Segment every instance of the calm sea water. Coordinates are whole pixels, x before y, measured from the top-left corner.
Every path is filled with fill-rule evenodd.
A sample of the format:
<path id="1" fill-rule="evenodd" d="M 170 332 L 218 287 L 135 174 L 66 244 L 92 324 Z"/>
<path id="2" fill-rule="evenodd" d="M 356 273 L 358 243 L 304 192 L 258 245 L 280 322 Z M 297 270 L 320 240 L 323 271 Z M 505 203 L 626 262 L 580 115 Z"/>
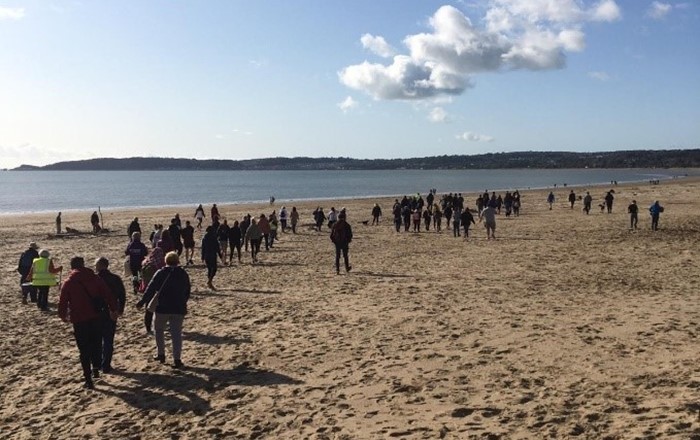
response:
<path id="1" fill-rule="evenodd" d="M 679 169 L 533 170 L 523 170 L 402 170 L 380 171 L 24 171 L 12 171 L 0 172 L 0 213 L 45 212 L 79 210 L 109 209 L 129 207 L 173 206 L 195 206 L 200 203 L 232 204 L 268 201 L 272 195 L 280 202 L 314 199 L 336 199 L 426 193 L 431 188 L 436 188 L 439 193 L 538 188 L 564 184 L 582 186 L 599 183 L 641 181 L 687 175 L 700 175 L 700 169 Z"/>

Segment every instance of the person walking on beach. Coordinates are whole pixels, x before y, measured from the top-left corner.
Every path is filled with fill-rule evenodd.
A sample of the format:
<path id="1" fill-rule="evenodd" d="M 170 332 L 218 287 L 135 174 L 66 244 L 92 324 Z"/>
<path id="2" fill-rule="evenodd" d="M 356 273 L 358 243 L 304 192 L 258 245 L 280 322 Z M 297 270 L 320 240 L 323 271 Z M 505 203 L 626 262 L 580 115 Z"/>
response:
<path id="1" fill-rule="evenodd" d="M 438 205 L 434 203 L 433 214 L 433 224 L 434 222 L 436 232 L 439 233 L 441 232 L 441 227 L 442 217 L 443 215 Z"/>
<path id="2" fill-rule="evenodd" d="M 219 223 L 220 215 L 218 208 L 216 203 L 214 203 L 210 211 L 212 224 L 216 224 Z"/>
<path id="3" fill-rule="evenodd" d="M 460 207 L 455 207 L 453 211 L 452 219 L 453 229 L 453 236 L 455 237 L 459 237 L 460 235 L 460 230 L 461 212 L 459 208 Z"/>
<path id="4" fill-rule="evenodd" d="M 227 222 L 227 219 L 224 219 L 222 224 L 220 224 L 217 231 L 216 230 L 217 239 L 219 242 L 219 247 L 221 251 L 222 257 L 222 262 L 225 266 L 228 252 L 229 245 L 229 241 L 230 227 Z"/>
<path id="5" fill-rule="evenodd" d="M 241 232 L 242 237 L 244 237 L 244 247 L 246 252 L 248 251 L 248 247 L 249 243 L 247 238 L 245 238 L 246 236 L 247 229 L 248 229 L 251 223 L 251 216 L 250 214 L 246 214 L 243 218 L 240 224 Z"/>
<path id="6" fill-rule="evenodd" d="M 299 214 L 296 208 L 297 207 L 292 207 L 292 210 L 290 214 L 291 227 L 293 234 L 296 234 L 296 229 L 299 219 Z"/>
<path id="7" fill-rule="evenodd" d="M 628 212 L 630 215 L 630 229 L 637 229 L 638 217 L 638 206 L 636 200 L 633 200 L 631 204 L 628 207 Z"/>
<path id="8" fill-rule="evenodd" d="M 256 263 L 258 261 L 257 256 L 260 249 L 260 244 L 262 237 L 262 233 L 259 227 L 254 219 L 252 219 L 249 226 L 246 231 L 245 236 L 245 242 L 250 244 L 251 252 L 251 258 L 253 263 Z"/>
<path id="9" fill-rule="evenodd" d="M 34 242 L 30 242 L 27 250 L 22 253 L 19 259 L 17 271 L 20 275 L 20 284 L 22 300 L 23 305 L 27 303 L 27 296 L 29 295 L 30 300 L 33 304 L 37 302 L 37 288 L 33 286 L 28 277 L 32 270 L 34 260 L 39 258 L 38 245 Z"/>
<path id="10" fill-rule="evenodd" d="M 190 278 L 185 270 L 179 266 L 179 258 L 176 252 L 170 252 L 165 257 L 166 266 L 157 272 L 147 287 L 141 300 L 137 303 L 137 307 L 141 308 L 152 300 L 154 295 L 158 294 L 158 304 L 155 311 L 155 320 L 154 324 L 157 353 L 154 359 L 161 363 L 165 363 L 165 340 L 164 333 L 167 324 L 172 342 L 172 354 L 174 362 L 173 368 L 183 368 L 182 355 L 182 346 L 183 342 L 182 333 L 184 318 L 187 313 L 187 305 L 191 292 Z"/>
<path id="11" fill-rule="evenodd" d="M 411 215 L 412 217 L 413 228 L 413 232 L 420 232 L 421 214 L 420 210 L 418 209 L 414 209 Z"/>
<path id="12" fill-rule="evenodd" d="M 109 319 L 116 320 L 118 316 L 119 306 L 116 300 L 103 280 L 91 270 L 85 267 L 83 257 L 76 256 L 70 259 L 71 271 L 62 286 L 59 299 L 58 314 L 62 321 L 73 323 L 74 336 L 80 355 L 80 359 L 84 380 L 84 387 L 90 389 L 94 388 L 93 378 L 98 378 L 102 362 L 102 347 L 103 315 L 98 304 L 107 306 L 109 313 Z"/>
<path id="13" fill-rule="evenodd" d="M 570 204 L 571 209 L 573 210 L 576 199 L 576 195 L 572 189 L 568 197 L 568 200 Z"/>
<path id="14" fill-rule="evenodd" d="M 97 211 L 94 211 L 92 214 L 90 219 L 93 230 L 93 233 L 97 233 L 101 230 L 99 217 Z"/>
<path id="15" fill-rule="evenodd" d="M 97 275 L 107 286 L 110 293 L 117 303 L 117 310 L 118 316 L 122 316 L 124 312 L 126 300 L 125 288 L 122 279 L 117 275 L 109 271 L 109 263 L 108 259 L 104 257 L 99 257 L 95 263 L 95 268 Z M 109 374 L 112 370 L 112 362 L 114 346 L 114 341 L 116 329 L 116 321 L 106 316 L 102 316 L 102 349 L 101 368 L 104 373 Z"/>
<path id="16" fill-rule="evenodd" d="M 216 274 L 218 265 L 217 264 L 217 257 L 223 260 L 223 256 L 220 247 L 219 241 L 217 238 L 216 232 L 213 226 L 207 226 L 205 235 L 202 240 L 201 249 L 201 253 L 202 261 L 206 264 L 207 270 L 207 280 L 208 278 L 207 286 L 212 290 L 216 290 L 213 284 L 213 280 Z"/>
<path id="17" fill-rule="evenodd" d="M 552 210 L 554 202 L 555 202 L 555 195 L 552 193 L 554 192 L 550 192 L 547 198 L 547 202 L 549 205 L 549 210 Z"/>
<path id="18" fill-rule="evenodd" d="M 340 256 L 342 252 L 345 265 L 346 272 L 350 272 L 352 268 L 349 262 L 348 251 L 349 253 L 349 244 L 352 240 L 353 236 L 351 227 L 346 220 L 346 212 L 342 212 L 338 217 L 338 221 L 334 224 L 330 236 L 331 241 L 335 244 L 335 261 L 336 273 L 340 274 Z"/>
<path id="19" fill-rule="evenodd" d="M 234 253 L 235 250 L 237 256 L 238 262 L 241 263 L 241 255 L 242 233 L 238 221 L 234 221 L 233 225 L 230 230 L 228 236 L 230 248 L 229 265 L 230 267 L 233 263 Z"/>
<path id="20" fill-rule="evenodd" d="M 424 221 L 424 226 L 426 231 L 429 231 L 431 223 L 432 218 L 432 214 L 430 210 L 431 209 L 425 209 L 423 212 L 422 216 Z"/>
<path id="21" fill-rule="evenodd" d="M 469 235 L 469 228 L 471 224 L 475 224 L 475 220 L 469 208 L 468 207 L 463 210 L 461 215 L 460 220 L 462 226 L 464 230 L 464 238 L 467 239 Z"/>
<path id="22" fill-rule="evenodd" d="M 583 210 L 584 210 L 587 215 L 588 215 L 591 209 L 592 203 L 592 197 L 588 191 L 587 191 L 585 196 L 583 200 L 584 206 Z"/>
<path id="23" fill-rule="evenodd" d="M 50 257 L 50 252 L 45 249 L 39 250 L 39 256 L 33 260 L 29 274 L 27 275 L 27 279 L 31 281 L 32 287 L 35 287 L 37 291 L 37 307 L 43 311 L 48 311 L 48 296 L 50 287 L 58 284 L 56 275 L 62 271 L 62 266 L 55 267 L 53 261 Z"/>
<path id="24" fill-rule="evenodd" d="M 394 218 L 394 225 L 397 233 L 400 232 L 401 225 L 402 221 L 402 208 L 399 204 L 395 204 L 392 211 Z"/>
<path id="25" fill-rule="evenodd" d="M 279 216 L 280 228 L 281 226 L 282 233 L 286 233 L 288 218 L 288 214 L 287 210 L 285 206 L 283 206 L 280 211 Z"/>
<path id="26" fill-rule="evenodd" d="M 198 223 L 196 224 L 197 229 L 201 230 L 202 226 L 203 218 L 204 220 L 205 216 L 204 210 L 202 204 L 199 204 L 195 211 L 194 218 L 196 218 Z"/>
<path id="27" fill-rule="evenodd" d="M 270 226 L 269 222 L 267 218 L 264 214 L 261 214 L 258 221 L 258 227 L 262 234 L 265 243 L 265 247 L 266 251 L 269 251 L 270 245 L 269 241 L 270 231 Z"/>
<path id="28" fill-rule="evenodd" d="M 139 286 L 139 292 L 143 293 L 157 271 L 164 267 L 165 267 L 165 254 L 161 246 L 162 244 L 162 240 L 146 258 L 142 263 L 141 282 Z M 150 335 L 152 332 L 153 312 L 146 310 L 144 316 L 144 323 L 146 331 Z"/>
<path id="29" fill-rule="evenodd" d="M 649 209 L 651 217 L 651 227 L 652 231 L 658 231 L 660 213 L 664 212 L 664 208 L 660 205 L 658 201 L 655 201 L 653 205 Z"/>
<path id="30" fill-rule="evenodd" d="M 143 260 L 145 259 L 148 254 L 148 250 L 145 245 L 141 241 L 141 234 L 138 232 L 134 232 L 131 237 L 131 241 L 125 251 L 125 255 L 129 255 L 129 262 L 132 275 L 132 282 L 134 293 L 137 293 L 140 280 L 140 274 Z"/>
<path id="31" fill-rule="evenodd" d="M 178 223 L 178 218 L 173 218 L 169 227 L 168 230 L 169 235 L 173 243 L 173 250 L 177 252 L 178 256 L 182 254 L 183 248 L 183 244 L 181 238 L 181 229 Z"/>
<path id="32" fill-rule="evenodd" d="M 127 230 L 127 234 L 130 238 L 132 236 L 134 232 L 137 232 L 142 233 L 141 228 L 137 216 L 130 224 Z"/>
<path id="33" fill-rule="evenodd" d="M 317 231 L 320 232 L 321 230 L 322 225 L 326 218 L 322 208 L 321 207 L 317 207 L 313 214 Z"/>
<path id="34" fill-rule="evenodd" d="M 483 209 L 481 215 L 480 222 L 484 222 L 487 234 L 487 239 L 495 239 L 496 221 L 496 210 L 492 206 L 488 205 Z"/>
<path id="35" fill-rule="evenodd" d="M 607 209 L 608 214 L 612 213 L 613 201 L 614 201 L 613 190 L 609 190 L 611 191 L 608 191 L 605 197 L 605 205 Z"/>
<path id="36" fill-rule="evenodd" d="M 62 224 L 61 215 L 63 213 L 59 212 L 55 220 L 56 230 L 56 234 L 59 235 L 61 234 L 61 222 Z"/>
<path id="37" fill-rule="evenodd" d="M 379 224 L 379 220 L 382 214 L 380 206 L 376 203 L 375 203 L 373 208 L 372 209 L 371 214 L 373 219 L 372 221 L 372 225 L 377 225 Z"/>
<path id="38" fill-rule="evenodd" d="M 329 229 L 332 229 L 334 224 L 338 221 L 338 216 L 337 212 L 334 207 L 331 207 L 331 208 L 327 216 Z"/>
<path id="39" fill-rule="evenodd" d="M 194 227 L 192 227 L 190 222 L 188 219 L 185 223 L 185 227 L 180 231 L 185 251 L 185 255 L 186 265 L 194 264 L 193 262 L 194 250 L 195 246 L 194 233 Z"/>

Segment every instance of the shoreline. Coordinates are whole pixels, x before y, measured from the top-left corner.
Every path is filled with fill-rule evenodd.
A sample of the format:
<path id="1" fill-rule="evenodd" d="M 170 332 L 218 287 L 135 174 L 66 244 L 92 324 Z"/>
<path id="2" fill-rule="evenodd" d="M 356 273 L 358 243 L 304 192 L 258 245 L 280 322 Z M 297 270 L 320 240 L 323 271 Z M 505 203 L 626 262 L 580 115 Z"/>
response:
<path id="1" fill-rule="evenodd" d="M 275 200 L 275 205 L 270 205 L 267 200 L 234 202 L 214 202 L 220 207 L 228 208 L 267 205 L 279 207 L 294 203 L 306 205 L 317 202 L 322 204 L 329 201 L 347 201 L 376 199 L 380 200 L 400 198 L 406 195 L 413 195 L 413 193 L 403 193 L 405 194 L 354 196 L 309 198 Z M 510 191 L 519 190 L 521 194 L 534 191 L 592 188 L 598 188 L 612 186 L 605 182 L 585 184 L 558 184 L 550 186 L 500 189 L 496 188 L 489 188 L 488 192 L 504 193 Z M 124 211 L 131 212 L 139 210 L 182 209 L 186 208 L 194 210 L 198 203 L 186 204 L 110 207 L 101 209 L 105 213 L 112 213 Z M 700 175 L 685 175 L 668 176 L 658 179 L 618 181 L 618 186 L 629 185 L 637 185 L 647 183 L 651 180 L 658 180 L 665 183 L 680 181 L 692 181 L 700 179 Z M 0 212 L 0 218 L 5 217 L 32 216 L 55 215 L 58 210 L 43 210 L 39 211 Z M 64 213 L 75 214 L 90 213 L 96 209 L 71 208 L 60 211 Z M 460 191 L 465 195 L 478 195 L 484 191 Z M 437 193 L 441 195 L 449 193 L 450 191 Z M 212 203 L 203 203 L 203 206 L 210 206 Z M 451 193 L 460 193 L 459 189 Z M 419 192 L 423 195 L 428 193 Z"/>

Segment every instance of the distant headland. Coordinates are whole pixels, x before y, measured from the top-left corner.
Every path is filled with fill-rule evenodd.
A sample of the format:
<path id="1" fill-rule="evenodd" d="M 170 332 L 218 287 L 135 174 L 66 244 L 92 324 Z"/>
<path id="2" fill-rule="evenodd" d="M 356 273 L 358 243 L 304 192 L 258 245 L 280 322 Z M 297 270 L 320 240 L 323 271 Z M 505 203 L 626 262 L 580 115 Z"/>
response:
<path id="1" fill-rule="evenodd" d="M 447 155 L 416 158 L 392 159 L 359 159 L 344 157 L 311 158 L 307 157 L 281 157 L 241 160 L 195 159 L 158 157 L 102 158 L 60 162 L 44 166 L 21 165 L 12 171 L 111 171 L 134 170 L 385 170 L 408 169 L 516 169 L 529 168 L 533 169 L 600 168 L 693 168 L 700 167 L 700 149 L 687 149 L 685 150 L 636 150 L 601 152 L 539 152 L 535 151 L 521 152 L 491 153 L 472 155 Z"/>

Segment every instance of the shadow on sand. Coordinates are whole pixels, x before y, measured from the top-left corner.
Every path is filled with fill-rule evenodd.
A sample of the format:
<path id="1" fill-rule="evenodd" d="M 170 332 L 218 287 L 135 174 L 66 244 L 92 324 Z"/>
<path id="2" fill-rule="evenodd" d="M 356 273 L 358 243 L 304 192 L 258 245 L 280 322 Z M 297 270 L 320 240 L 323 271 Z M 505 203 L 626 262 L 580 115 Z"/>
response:
<path id="1" fill-rule="evenodd" d="M 186 366 L 184 369 L 166 373 L 154 372 L 139 372 L 119 371 L 118 375 L 130 381 L 127 385 L 109 383 L 98 386 L 98 390 L 106 395 L 117 397 L 133 407 L 145 410 L 154 410 L 170 414 L 189 412 L 202 416 L 212 409 L 207 395 L 215 390 L 229 386 L 260 386 L 299 385 L 303 382 L 285 375 L 252 367 L 246 362 L 232 369 L 224 369 L 190 366 Z"/>

